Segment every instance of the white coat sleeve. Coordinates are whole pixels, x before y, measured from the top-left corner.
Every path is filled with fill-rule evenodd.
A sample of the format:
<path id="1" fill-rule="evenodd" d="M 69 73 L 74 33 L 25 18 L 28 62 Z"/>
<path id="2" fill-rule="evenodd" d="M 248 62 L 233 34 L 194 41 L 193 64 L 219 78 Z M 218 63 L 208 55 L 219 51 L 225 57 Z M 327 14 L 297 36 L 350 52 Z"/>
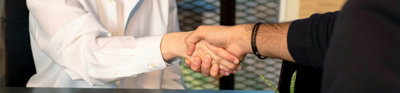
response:
<path id="1" fill-rule="evenodd" d="M 87 11 L 78 1 L 72 0 L 28 0 L 27 2 L 30 12 L 31 29 L 30 33 L 37 42 L 37 44 L 41 50 L 45 53 L 65 71 L 66 71 L 73 80 L 83 80 L 92 85 L 103 85 L 116 80 L 146 72 L 163 69 L 166 65 L 162 57 L 160 50 L 160 44 L 162 35 L 139 38 L 135 38 L 132 36 L 124 36 L 112 37 L 109 31 L 102 25 L 97 16 L 92 13 Z"/>

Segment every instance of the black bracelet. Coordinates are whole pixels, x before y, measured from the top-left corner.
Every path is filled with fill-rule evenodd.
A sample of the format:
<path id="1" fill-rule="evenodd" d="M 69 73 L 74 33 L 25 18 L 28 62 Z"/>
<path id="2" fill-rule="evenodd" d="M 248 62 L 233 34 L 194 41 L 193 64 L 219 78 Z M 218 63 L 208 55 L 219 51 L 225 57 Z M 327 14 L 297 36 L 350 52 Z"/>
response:
<path id="1" fill-rule="evenodd" d="M 260 24 L 261 26 L 262 22 L 259 22 L 255 24 L 252 30 L 251 41 L 252 50 L 254 54 L 255 55 L 260 59 L 265 59 L 268 57 L 263 57 L 259 54 L 256 44 L 256 37 L 259 26 Z"/>

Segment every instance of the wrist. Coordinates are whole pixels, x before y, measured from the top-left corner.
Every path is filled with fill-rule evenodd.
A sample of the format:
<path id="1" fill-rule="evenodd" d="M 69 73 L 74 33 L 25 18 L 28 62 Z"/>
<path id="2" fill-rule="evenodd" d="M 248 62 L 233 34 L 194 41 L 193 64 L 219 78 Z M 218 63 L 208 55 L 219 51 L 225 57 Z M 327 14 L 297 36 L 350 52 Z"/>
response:
<path id="1" fill-rule="evenodd" d="M 190 33 L 187 32 L 178 32 L 174 33 L 168 33 L 163 36 L 160 48 L 160 50 L 165 61 L 172 59 L 176 57 L 186 57 L 186 46 L 184 42 L 185 37 Z"/>
<path id="2" fill-rule="evenodd" d="M 165 62 L 166 61 L 172 59 L 174 55 L 171 54 L 171 51 L 169 51 L 169 45 L 168 47 L 169 44 L 168 43 L 170 38 L 170 34 L 165 34 L 162 38 L 160 46 L 160 49 L 162 56 Z"/>
<path id="3" fill-rule="evenodd" d="M 237 30 L 238 28 L 240 36 L 238 41 L 240 42 L 237 42 L 237 46 L 239 46 L 242 51 L 247 54 L 251 54 L 252 53 L 251 44 L 251 34 L 252 26 L 254 25 L 250 24 L 244 24 L 240 25 L 234 26 L 234 28 L 232 28 Z"/>
<path id="4" fill-rule="evenodd" d="M 174 55 L 177 57 L 181 57 L 186 58 L 188 57 L 187 52 L 187 47 L 185 41 L 186 37 L 189 35 L 190 35 L 191 32 L 176 32 L 178 33 L 173 33 L 175 34 L 175 38 L 173 42 L 175 42 L 174 45 L 173 44 L 171 48 L 174 52 L 175 50 Z"/>

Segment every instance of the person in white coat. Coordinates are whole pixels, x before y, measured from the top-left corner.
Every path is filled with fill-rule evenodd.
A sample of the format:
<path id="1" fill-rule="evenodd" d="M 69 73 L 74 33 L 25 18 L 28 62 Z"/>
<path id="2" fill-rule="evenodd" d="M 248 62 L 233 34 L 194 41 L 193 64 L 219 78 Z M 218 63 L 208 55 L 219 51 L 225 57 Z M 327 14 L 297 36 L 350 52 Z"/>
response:
<path id="1" fill-rule="evenodd" d="M 27 87 L 66 87 L 89 88 L 135 88 L 158 89 L 184 89 L 181 73 L 178 64 L 172 64 L 167 67 L 168 62 L 176 57 L 183 57 L 189 59 L 193 59 L 193 57 L 187 56 L 184 38 L 191 32 L 179 32 L 176 9 L 175 0 L 27 0 L 28 8 L 30 12 L 29 19 L 31 44 L 37 73 L 31 77 L 27 84 Z M 213 63 L 223 64 L 226 66 L 216 65 L 201 70 L 207 71 L 212 68 L 215 70 L 221 69 L 230 72 L 237 67 L 232 61 L 238 62 L 237 57 L 231 56 L 219 57 L 214 55 L 211 50 L 222 50 L 217 48 L 208 50 L 207 43 L 203 43 L 203 47 L 199 44 L 200 49 L 205 49 L 197 51 L 197 59 L 206 60 L 209 64 L 212 59 Z M 225 58 L 217 63 L 213 59 L 220 59 Z M 219 71 L 223 74 L 228 74 L 223 72 Z M 218 52 L 229 53 L 223 51 Z"/>

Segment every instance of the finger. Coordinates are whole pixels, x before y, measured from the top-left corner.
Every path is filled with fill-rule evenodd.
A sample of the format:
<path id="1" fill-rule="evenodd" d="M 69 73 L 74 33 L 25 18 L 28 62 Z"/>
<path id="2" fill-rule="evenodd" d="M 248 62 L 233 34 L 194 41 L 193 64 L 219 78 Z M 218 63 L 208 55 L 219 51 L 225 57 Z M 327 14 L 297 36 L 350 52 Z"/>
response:
<path id="1" fill-rule="evenodd" d="M 241 70 L 242 68 L 241 64 L 240 66 L 239 64 L 237 68 L 236 69 L 236 70 L 233 71 L 233 74 L 235 74 Z"/>
<path id="2" fill-rule="evenodd" d="M 239 71 L 243 68 L 242 67 L 240 64 L 237 68 L 237 71 Z"/>
<path id="3" fill-rule="evenodd" d="M 224 66 L 228 69 L 232 70 L 236 70 L 237 65 L 231 62 L 229 62 L 226 60 L 221 60 L 217 63 L 219 63 L 219 65 L 223 65 Z M 225 69 L 225 71 L 226 71 L 226 70 Z"/>
<path id="4" fill-rule="evenodd" d="M 220 71 L 223 71 L 227 73 L 224 73 L 220 74 L 225 76 L 228 75 L 233 72 L 233 70 L 228 68 L 223 65 L 219 65 Z"/>
<path id="5" fill-rule="evenodd" d="M 213 64 L 210 71 L 210 75 L 215 78 L 216 76 L 217 78 L 219 74 L 217 73 L 219 73 L 219 69 L 218 64 Z"/>
<path id="6" fill-rule="evenodd" d="M 218 64 L 221 71 L 222 70 L 223 70 L 227 72 L 232 73 L 235 68 L 236 65 L 234 63 L 226 61 L 227 60 L 222 59 L 211 52 L 210 54 L 212 57 L 212 64 Z"/>
<path id="7" fill-rule="evenodd" d="M 195 31 L 193 31 L 190 35 L 185 38 L 185 42 L 187 47 L 187 53 L 189 56 L 192 55 L 195 49 L 196 43 L 200 41 L 202 36 L 201 35 L 201 34 Z"/>
<path id="8" fill-rule="evenodd" d="M 217 79 L 223 78 L 221 77 L 223 76 L 218 74 L 215 78 L 214 76 L 213 78 L 219 80 Z"/>
<path id="9" fill-rule="evenodd" d="M 221 70 L 220 69 L 219 74 L 222 76 L 229 76 L 229 73 L 225 71 Z"/>
<path id="10" fill-rule="evenodd" d="M 196 72 L 200 72 L 200 68 L 201 64 L 200 66 L 201 62 L 201 59 L 198 57 L 194 57 L 193 59 L 194 61 L 191 65 L 191 69 Z"/>
<path id="11" fill-rule="evenodd" d="M 188 68 L 192 68 L 190 67 L 192 62 L 190 60 L 186 59 L 185 60 L 186 65 Z"/>
<path id="12" fill-rule="evenodd" d="M 236 64 L 238 64 L 240 62 L 238 57 L 235 56 L 222 48 L 219 48 L 211 45 L 207 43 L 206 46 L 214 53 L 218 56 L 230 62 L 232 62 Z"/>
<path id="13" fill-rule="evenodd" d="M 201 73 L 205 76 L 208 77 L 210 75 L 210 71 L 211 63 L 212 60 L 210 55 L 206 55 L 206 57 L 202 59 L 201 69 Z"/>

